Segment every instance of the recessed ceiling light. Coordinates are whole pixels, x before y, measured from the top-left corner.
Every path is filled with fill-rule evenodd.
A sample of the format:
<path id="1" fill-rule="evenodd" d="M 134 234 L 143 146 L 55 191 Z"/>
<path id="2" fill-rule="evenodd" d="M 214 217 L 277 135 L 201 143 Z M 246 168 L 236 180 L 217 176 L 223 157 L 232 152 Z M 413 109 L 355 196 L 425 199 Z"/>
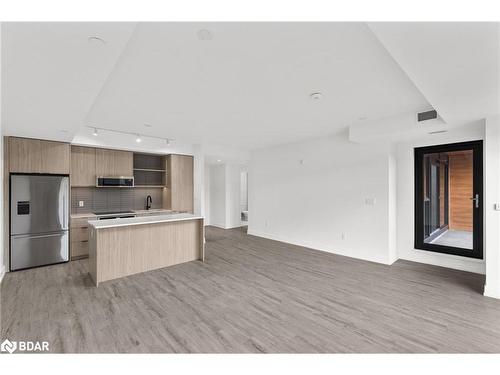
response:
<path id="1" fill-rule="evenodd" d="M 93 133 L 92 132 L 93 136 L 98 136 L 98 129 L 96 128 L 94 128 Z"/>
<path id="2" fill-rule="evenodd" d="M 137 134 L 136 142 L 139 143 L 142 141 L 140 134 Z"/>
<path id="3" fill-rule="evenodd" d="M 88 37 L 88 41 L 89 43 L 105 45 L 106 43 L 107 42 L 103 39 L 99 37 L 95 36 L 90 36 Z"/>
<path id="4" fill-rule="evenodd" d="M 314 100 L 318 100 L 322 99 L 322 93 L 318 92 L 314 93 L 313 92 L 310 96 L 311 99 Z"/>
<path id="5" fill-rule="evenodd" d="M 212 34 L 211 31 L 210 31 L 206 29 L 201 29 L 197 31 L 197 35 L 199 39 L 205 41 L 214 39 Z"/>
<path id="6" fill-rule="evenodd" d="M 221 159 L 217 159 L 217 162 L 221 162 L 222 160 Z"/>

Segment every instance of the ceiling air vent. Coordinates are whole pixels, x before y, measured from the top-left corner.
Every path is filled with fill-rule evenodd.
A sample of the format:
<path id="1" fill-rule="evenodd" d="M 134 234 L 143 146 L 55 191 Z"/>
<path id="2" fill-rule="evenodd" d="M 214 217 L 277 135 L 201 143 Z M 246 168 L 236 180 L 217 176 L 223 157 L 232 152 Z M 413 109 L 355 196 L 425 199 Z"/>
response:
<path id="1" fill-rule="evenodd" d="M 421 122 L 431 120 L 437 119 L 438 117 L 437 111 L 435 110 L 432 110 L 428 111 L 417 113 L 417 122 Z"/>

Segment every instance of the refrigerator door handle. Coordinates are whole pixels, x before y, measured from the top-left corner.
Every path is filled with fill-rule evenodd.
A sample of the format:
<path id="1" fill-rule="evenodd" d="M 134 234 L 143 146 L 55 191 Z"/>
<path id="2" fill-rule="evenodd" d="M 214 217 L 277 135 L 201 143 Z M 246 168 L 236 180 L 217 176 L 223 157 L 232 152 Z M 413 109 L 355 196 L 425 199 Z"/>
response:
<path id="1" fill-rule="evenodd" d="M 63 195 L 63 229 L 67 229 L 66 214 L 66 197 L 67 196 Z"/>
<path id="2" fill-rule="evenodd" d="M 51 237 L 60 236 L 66 232 L 67 231 L 63 231 L 61 232 L 46 234 L 42 234 L 36 235 L 30 234 L 14 235 L 10 236 L 14 239 L 27 238 L 31 238 L 33 239 L 38 238 L 42 238 Z"/>

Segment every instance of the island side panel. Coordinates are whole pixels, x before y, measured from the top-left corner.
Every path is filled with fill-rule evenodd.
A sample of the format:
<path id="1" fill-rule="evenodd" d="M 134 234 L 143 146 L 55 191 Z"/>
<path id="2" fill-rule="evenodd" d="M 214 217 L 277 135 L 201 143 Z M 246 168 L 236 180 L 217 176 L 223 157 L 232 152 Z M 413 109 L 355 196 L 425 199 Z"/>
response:
<path id="1" fill-rule="evenodd" d="M 98 234 L 96 243 L 98 272 L 96 282 L 100 282 L 138 273 L 165 267 L 190 261 L 203 259 L 203 250 L 201 246 L 203 233 L 200 224 L 201 219 L 154 223 L 150 224 L 125 226 L 97 229 Z"/>
<path id="2" fill-rule="evenodd" d="M 205 230 L 204 221 L 205 220 L 201 219 L 199 221 L 200 238 L 199 236 L 200 246 L 199 244 L 200 254 L 199 259 L 204 262 L 205 260 Z"/>
<path id="3" fill-rule="evenodd" d="M 89 268 L 89 274 L 92 280 L 96 286 L 98 285 L 97 264 L 97 255 L 96 251 L 97 241 L 97 230 L 91 226 L 89 228 L 89 238 L 88 242 L 89 250 L 89 256 L 88 260 Z"/>

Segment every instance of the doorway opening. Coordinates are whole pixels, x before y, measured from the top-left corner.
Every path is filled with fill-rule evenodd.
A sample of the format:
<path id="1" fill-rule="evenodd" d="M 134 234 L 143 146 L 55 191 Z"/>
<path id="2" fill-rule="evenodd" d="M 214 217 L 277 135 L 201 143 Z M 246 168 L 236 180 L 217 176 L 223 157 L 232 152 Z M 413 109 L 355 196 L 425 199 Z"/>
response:
<path id="1" fill-rule="evenodd" d="M 241 226 L 248 226 L 248 172 L 243 170 L 240 174 L 240 208 Z"/>
<path id="2" fill-rule="evenodd" d="M 482 259 L 483 254 L 482 233 L 482 141 L 475 141 L 419 148 L 415 148 L 415 248 L 425 250 Z"/>

